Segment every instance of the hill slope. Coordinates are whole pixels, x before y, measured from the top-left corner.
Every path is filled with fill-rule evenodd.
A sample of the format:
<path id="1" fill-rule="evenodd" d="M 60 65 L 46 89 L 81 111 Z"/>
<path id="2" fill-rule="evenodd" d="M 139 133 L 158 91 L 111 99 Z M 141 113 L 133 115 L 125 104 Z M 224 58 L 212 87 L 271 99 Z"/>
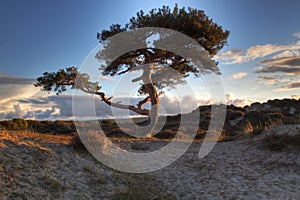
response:
<path id="1" fill-rule="evenodd" d="M 213 198 L 224 199 L 295 199 L 299 197 L 300 177 L 300 155 L 299 144 L 295 142 L 300 134 L 300 125 L 279 126 L 256 136 L 247 136 L 234 141 L 217 143 L 214 149 L 207 157 L 200 159 L 196 156 L 202 143 L 194 143 L 182 157 L 166 168 L 147 174 L 133 175 L 117 172 L 103 165 L 92 157 L 85 150 L 73 148 L 71 136 L 44 135 L 27 132 L 7 131 L 0 131 L 0 199 L 209 199 Z M 281 143 L 271 138 L 279 135 L 289 138 L 295 136 L 294 140 L 287 140 Z M 150 141 L 151 147 L 168 141 Z M 119 142 L 130 144 L 130 140 L 120 140 Z M 130 145 L 122 145 L 126 148 L 130 148 Z"/>

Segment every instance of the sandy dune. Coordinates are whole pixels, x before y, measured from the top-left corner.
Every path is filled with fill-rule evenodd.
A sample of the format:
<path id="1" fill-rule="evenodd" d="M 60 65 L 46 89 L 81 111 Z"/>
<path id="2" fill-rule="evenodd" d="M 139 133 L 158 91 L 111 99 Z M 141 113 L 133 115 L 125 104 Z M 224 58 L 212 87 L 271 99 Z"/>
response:
<path id="1" fill-rule="evenodd" d="M 75 149 L 68 144 L 70 139 L 65 136 L 50 136 L 46 138 L 40 135 L 32 134 L 23 134 L 11 132 L 0 131 L 0 144 L 1 148 L 0 155 L 0 199 L 119 199 L 136 197 L 136 199 L 242 199 L 300 199 L 300 150 L 292 148 L 279 151 L 272 151 L 266 148 L 263 142 L 268 135 L 300 135 L 300 125 L 291 125 L 276 127 L 257 136 L 249 136 L 228 142 L 219 142 L 205 158 L 200 159 L 196 156 L 202 144 L 196 141 L 182 157 L 169 166 L 157 171 L 132 177 L 125 173 L 120 173 L 105 166 L 96 160 L 86 152 Z M 157 148 L 168 141 L 147 141 L 151 148 Z M 124 148 L 130 148 L 131 141 L 119 141 Z"/>

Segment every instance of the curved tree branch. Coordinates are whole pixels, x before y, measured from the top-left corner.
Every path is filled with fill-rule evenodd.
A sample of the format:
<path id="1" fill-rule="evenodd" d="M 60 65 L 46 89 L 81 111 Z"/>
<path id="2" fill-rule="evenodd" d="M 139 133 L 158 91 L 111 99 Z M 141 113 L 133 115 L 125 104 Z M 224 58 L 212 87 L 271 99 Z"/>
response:
<path id="1" fill-rule="evenodd" d="M 138 108 L 142 109 L 141 108 L 143 104 L 144 105 L 146 103 L 151 100 L 150 96 L 147 96 L 146 98 L 138 102 L 140 103 L 137 104 Z"/>
<path id="2" fill-rule="evenodd" d="M 96 92 L 91 90 L 87 88 L 79 88 L 83 91 L 90 94 L 94 94 L 100 96 L 101 100 L 107 104 L 107 105 L 118 108 L 123 109 L 131 110 L 132 111 L 138 114 L 143 115 L 149 116 L 149 110 L 147 109 L 142 109 L 141 107 L 145 102 L 146 104 L 145 99 L 141 101 L 138 103 L 138 107 L 136 107 L 132 105 L 126 105 L 119 103 L 115 103 L 110 101 L 111 98 L 107 98 L 103 92 Z M 147 100 L 148 102 L 148 99 Z"/>

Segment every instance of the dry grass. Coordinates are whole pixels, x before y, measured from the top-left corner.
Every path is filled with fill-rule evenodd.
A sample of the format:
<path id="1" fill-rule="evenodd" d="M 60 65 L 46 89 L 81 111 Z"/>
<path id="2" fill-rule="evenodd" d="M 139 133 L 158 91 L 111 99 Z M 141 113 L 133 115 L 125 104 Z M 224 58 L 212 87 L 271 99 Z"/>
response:
<path id="1" fill-rule="evenodd" d="M 35 146 L 37 145 L 35 142 L 36 140 L 48 143 L 49 143 L 70 144 L 72 137 L 73 136 L 60 135 L 42 134 L 31 131 L 23 130 L 25 131 L 9 131 L 3 130 L 5 131 L 0 131 L 0 147 L 4 147 L 6 146 L 4 142 L 5 141 L 9 141 L 14 143 L 17 145 L 31 145 Z"/>
<path id="2" fill-rule="evenodd" d="M 273 121 L 266 122 L 264 123 L 260 123 L 256 125 L 253 125 L 251 122 L 247 121 L 243 126 L 241 132 L 243 132 L 245 134 L 259 135 L 261 133 L 266 130 L 268 130 L 278 125 L 280 124 Z"/>
<path id="3" fill-rule="evenodd" d="M 175 197 L 169 194 L 160 187 L 158 186 L 160 185 L 154 177 L 146 174 L 136 174 L 118 173 L 119 178 L 121 178 L 124 182 L 125 188 L 121 189 L 115 191 L 115 193 L 112 198 L 114 200 L 171 200 L 176 199 Z"/>

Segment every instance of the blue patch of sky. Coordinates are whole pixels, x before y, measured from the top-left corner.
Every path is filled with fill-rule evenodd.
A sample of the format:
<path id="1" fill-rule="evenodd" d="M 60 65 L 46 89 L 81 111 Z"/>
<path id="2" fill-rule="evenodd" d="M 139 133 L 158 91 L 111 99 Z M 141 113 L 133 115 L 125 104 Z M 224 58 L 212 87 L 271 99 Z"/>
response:
<path id="1" fill-rule="evenodd" d="M 96 36 L 97 32 L 107 28 L 114 23 L 124 24 L 141 9 L 147 12 L 153 8 L 158 8 L 165 4 L 173 7 L 177 2 L 181 6 L 202 9 L 216 22 L 231 31 L 228 43 L 223 49 L 246 49 L 254 45 L 267 44 L 289 44 L 296 41 L 292 34 L 300 31 L 298 25 L 300 1 L 292 0 L 288 2 L 280 0 L 257 0 L 245 1 L 231 0 L 221 1 L 217 0 L 203 1 L 141 1 L 137 0 L 123 1 L 101 1 L 93 0 L 89 1 L 55 0 L 46 0 L 42 1 L 34 0 L 21 1 L 13 0 L 1 2 L 0 13 L 1 34 L 0 43 L 0 72 L 12 75 L 34 78 L 41 75 L 45 71 L 52 71 L 69 66 L 79 66 L 88 54 L 98 43 Z M 251 72 L 255 64 L 244 64 L 232 66 L 220 66 L 225 78 L 238 70 Z"/>

